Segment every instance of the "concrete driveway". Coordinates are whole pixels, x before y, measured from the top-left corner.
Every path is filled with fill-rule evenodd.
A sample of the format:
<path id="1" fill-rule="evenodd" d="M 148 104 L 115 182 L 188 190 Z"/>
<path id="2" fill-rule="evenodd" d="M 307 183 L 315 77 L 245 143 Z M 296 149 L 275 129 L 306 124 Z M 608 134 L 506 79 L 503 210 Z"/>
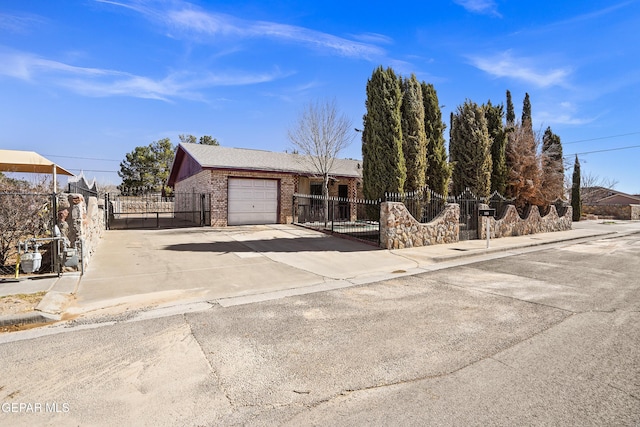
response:
<path id="1" fill-rule="evenodd" d="M 201 228 L 158 230 L 113 230 L 106 232 L 79 285 L 73 305 L 66 312 L 75 315 L 105 308 L 153 306 L 171 302 L 206 301 L 295 289 L 310 291 L 332 289 L 352 285 L 354 280 L 368 282 L 416 267 L 416 262 L 364 243 L 334 237 L 318 232 L 290 225 L 262 225 L 219 228 Z"/>

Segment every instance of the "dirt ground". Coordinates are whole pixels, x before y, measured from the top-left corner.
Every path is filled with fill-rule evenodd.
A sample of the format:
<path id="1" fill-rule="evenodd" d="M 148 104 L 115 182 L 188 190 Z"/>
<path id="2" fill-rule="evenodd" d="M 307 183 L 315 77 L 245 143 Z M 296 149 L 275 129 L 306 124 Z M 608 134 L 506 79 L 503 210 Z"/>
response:
<path id="1" fill-rule="evenodd" d="M 19 294 L 0 297 L 0 316 L 29 312 L 33 310 L 45 295 L 45 291 L 33 294 Z"/>
<path id="2" fill-rule="evenodd" d="M 34 310 L 35 308 L 45 295 L 45 291 L 33 294 L 19 294 L 0 297 L 0 317 L 2 316 L 29 312 Z M 41 326 L 38 324 L 26 324 L 24 325 L 8 325 L 0 326 L 0 333 L 9 332 Z"/>

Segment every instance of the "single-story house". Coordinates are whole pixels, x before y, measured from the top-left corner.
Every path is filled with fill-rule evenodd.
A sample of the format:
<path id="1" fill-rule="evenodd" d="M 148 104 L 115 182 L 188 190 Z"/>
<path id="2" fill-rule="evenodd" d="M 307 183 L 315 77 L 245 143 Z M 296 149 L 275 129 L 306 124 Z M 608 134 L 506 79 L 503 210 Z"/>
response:
<path id="1" fill-rule="evenodd" d="M 168 185 L 173 188 L 175 193 L 199 193 L 211 195 L 210 208 L 212 226 L 220 226 L 250 224 L 293 223 L 294 208 L 293 199 L 294 193 L 312 194 L 321 194 L 322 180 L 315 172 L 308 158 L 300 154 L 235 148 L 187 143 L 179 143 L 168 179 Z M 329 196 L 356 198 L 362 191 L 362 170 L 360 161 L 348 159 L 335 159 L 329 187 Z"/>
<path id="2" fill-rule="evenodd" d="M 640 220 L 640 195 L 631 195 L 612 189 L 600 187 L 588 187 L 581 189 L 583 209 L 583 213 L 603 217 L 608 217 L 617 219 Z"/>

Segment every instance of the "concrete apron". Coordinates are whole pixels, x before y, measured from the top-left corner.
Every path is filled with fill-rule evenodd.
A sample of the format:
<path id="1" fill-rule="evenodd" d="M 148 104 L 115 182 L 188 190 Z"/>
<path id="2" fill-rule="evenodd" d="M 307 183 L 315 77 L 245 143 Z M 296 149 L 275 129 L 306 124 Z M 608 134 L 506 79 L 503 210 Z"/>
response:
<path id="1" fill-rule="evenodd" d="M 69 316 L 118 312 L 149 307 L 161 307 L 206 301 L 226 306 L 369 283 L 403 275 L 415 274 L 451 266 L 461 258 L 480 257 L 516 249 L 567 240 L 606 235 L 611 231 L 578 230 L 495 240 L 488 251 L 484 241 L 461 242 L 454 244 L 390 251 L 290 225 L 262 225 L 219 228 L 200 228 L 161 230 L 115 230 L 107 232 L 100 243 L 89 267 L 80 281 L 75 298 L 65 312 Z"/>
<path id="2" fill-rule="evenodd" d="M 85 314 L 109 307 L 118 309 L 163 305 L 179 302 L 210 301 L 296 289 L 328 289 L 350 285 L 349 279 L 416 267 L 416 263 L 366 244 L 338 238 L 294 226 L 272 225 L 268 226 L 245 226 L 221 228 L 200 228 L 165 230 L 140 230 L 108 231 L 101 241 L 89 267 L 82 278 L 74 303 L 65 311 L 71 315 Z"/>

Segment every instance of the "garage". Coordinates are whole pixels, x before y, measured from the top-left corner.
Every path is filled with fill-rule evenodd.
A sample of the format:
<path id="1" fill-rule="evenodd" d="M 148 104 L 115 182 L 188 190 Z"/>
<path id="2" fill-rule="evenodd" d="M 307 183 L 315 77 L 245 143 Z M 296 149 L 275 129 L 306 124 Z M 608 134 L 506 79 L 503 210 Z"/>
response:
<path id="1" fill-rule="evenodd" d="M 278 223 L 278 181 L 273 179 L 228 178 L 228 225 L 256 224 L 271 224 Z"/>

